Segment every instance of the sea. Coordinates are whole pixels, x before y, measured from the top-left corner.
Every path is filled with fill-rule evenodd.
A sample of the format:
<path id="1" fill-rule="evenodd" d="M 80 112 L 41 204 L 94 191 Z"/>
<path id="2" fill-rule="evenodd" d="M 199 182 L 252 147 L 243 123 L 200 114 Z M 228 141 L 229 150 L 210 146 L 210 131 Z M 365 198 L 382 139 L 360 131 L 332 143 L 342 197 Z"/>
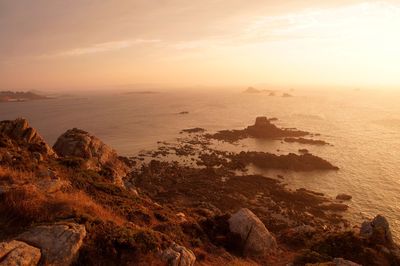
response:
<path id="1" fill-rule="evenodd" d="M 294 97 L 271 96 L 267 93 L 244 93 L 239 90 L 180 90 L 162 90 L 151 92 L 124 92 L 110 91 L 81 93 L 77 92 L 47 100 L 20 102 L 0 103 L 0 120 L 13 119 L 20 117 L 27 118 L 32 126 L 37 129 L 47 142 L 52 145 L 60 135 L 68 129 L 76 127 L 92 133 L 111 146 L 121 155 L 134 156 L 144 150 L 151 150 L 157 148 L 157 141 L 174 141 L 181 136 L 180 131 L 186 128 L 201 127 L 210 132 L 226 129 L 241 129 L 254 123 L 256 116 L 277 117 L 276 124 L 281 127 L 295 128 L 321 134 L 316 138 L 330 142 L 331 146 L 304 145 L 296 143 L 284 143 L 274 140 L 262 140 L 248 139 L 234 145 L 221 143 L 221 149 L 266 151 L 281 154 L 296 152 L 302 147 L 340 167 L 339 171 L 294 172 L 263 171 L 257 168 L 251 170 L 272 177 L 281 174 L 285 177 L 283 181 L 290 188 L 305 188 L 320 192 L 334 198 L 339 193 L 351 194 L 353 198 L 349 203 L 352 222 L 357 225 L 363 220 L 382 213 L 388 220 L 396 240 L 400 241 L 400 91 L 368 90 L 296 90 L 288 92 Z"/>

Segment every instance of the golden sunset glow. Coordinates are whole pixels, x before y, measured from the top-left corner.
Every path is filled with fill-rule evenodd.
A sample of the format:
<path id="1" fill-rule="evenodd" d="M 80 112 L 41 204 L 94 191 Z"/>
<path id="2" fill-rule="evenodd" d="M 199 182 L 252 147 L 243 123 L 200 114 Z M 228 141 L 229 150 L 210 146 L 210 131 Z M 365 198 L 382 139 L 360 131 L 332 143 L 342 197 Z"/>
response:
<path id="1" fill-rule="evenodd" d="M 139 83 L 172 85 L 241 86 L 256 84 L 267 84 L 271 86 L 326 87 L 370 87 L 395 88 L 400 86 L 400 4 L 395 1 L 324 1 L 285 1 L 213 1 L 118 1 L 118 4 L 105 1 L 83 1 L 59 4 L 55 1 L 42 0 L 38 1 L 0 1 L 0 85 L 3 89 L 107 86 Z"/>

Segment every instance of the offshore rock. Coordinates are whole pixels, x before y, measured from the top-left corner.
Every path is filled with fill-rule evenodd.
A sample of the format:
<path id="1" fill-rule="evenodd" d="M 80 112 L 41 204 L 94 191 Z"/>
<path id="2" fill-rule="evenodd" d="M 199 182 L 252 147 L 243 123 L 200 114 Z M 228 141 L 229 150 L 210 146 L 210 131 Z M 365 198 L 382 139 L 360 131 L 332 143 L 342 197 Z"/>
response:
<path id="1" fill-rule="evenodd" d="M 388 244 L 392 245 L 393 244 L 393 240 L 389 224 L 387 220 L 384 216 L 378 215 L 371 221 L 367 221 L 363 222 L 361 226 L 360 233 L 361 236 L 370 240 L 375 243 L 380 244 Z"/>

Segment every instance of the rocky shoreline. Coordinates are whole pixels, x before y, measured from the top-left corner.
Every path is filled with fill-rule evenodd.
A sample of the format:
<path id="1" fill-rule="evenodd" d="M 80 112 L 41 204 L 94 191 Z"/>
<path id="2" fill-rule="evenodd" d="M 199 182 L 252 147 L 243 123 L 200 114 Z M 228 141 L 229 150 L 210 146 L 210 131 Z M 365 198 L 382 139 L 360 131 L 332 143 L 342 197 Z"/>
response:
<path id="1" fill-rule="evenodd" d="M 335 200 L 320 193 L 304 189 L 290 190 L 278 179 L 247 173 L 247 165 L 252 164 L 262 168 L 295 171 L 338 171 L 337 167 L 322 158 L 309 153 L 277 155 L 271 153 L 250 151 L 237 153 L 218 150 L 211 145 L 214 140 L 232 142 L 245 138 L 269 138 L 274 139 L 297 138 L 311 134 L 305 131 L 277 128 L 268 118 L 260 117 L 254 125 L 241 130 L 206 133 L 203 128 L 185 129 L 177 144 L 160 142 L 159 149 L 128 158 L 120 156 L 110 147 L 83 129 L 70 129 L 61 136 L 51 148 L 24 119 L 0 122 L 0 236 L 0 265 L 250 265 L 400 265 L 400 254 L 398 246 L 392 239 L 389 223 L 382 215 L 355 227 L 343 217 L 348 207 L 343 201 L 352 199 L 350 195 L 339 195 Z"/>

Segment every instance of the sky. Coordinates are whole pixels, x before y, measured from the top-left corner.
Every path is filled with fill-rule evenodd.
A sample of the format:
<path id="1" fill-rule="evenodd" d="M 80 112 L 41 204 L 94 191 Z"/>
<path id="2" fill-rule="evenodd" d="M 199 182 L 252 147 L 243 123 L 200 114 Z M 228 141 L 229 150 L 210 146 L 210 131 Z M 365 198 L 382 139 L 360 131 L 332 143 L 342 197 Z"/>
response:
<path id="1" fill-rule="evenodd" d="M 178 0 L 82 0 L 78 1 L 56 0 L 0 0 L 0 89 L 105 88 L 109 86 L 135 84 L 153 84 L 168 86 L 217 86 L 306 87 L 333 88 L 337 87 L 356 88 L 400 88 L 400 1 L 314 0 L 204 0 L 200 1 Z"/>

